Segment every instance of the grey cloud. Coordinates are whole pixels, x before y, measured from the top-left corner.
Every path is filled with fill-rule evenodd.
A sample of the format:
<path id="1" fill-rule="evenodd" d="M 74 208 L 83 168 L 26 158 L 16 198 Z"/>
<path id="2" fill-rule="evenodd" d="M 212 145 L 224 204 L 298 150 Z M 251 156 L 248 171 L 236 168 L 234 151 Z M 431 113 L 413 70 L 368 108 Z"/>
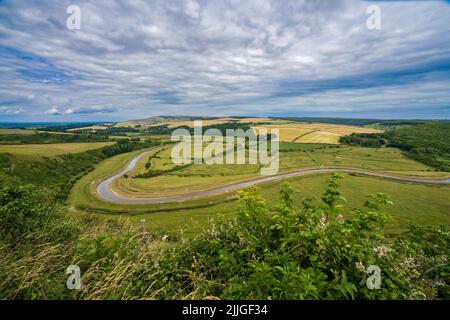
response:
<path id="1" fill-rule="evenodd" d="M 2 106 L 1 106 L 0 107 L 0 115 L 16 115 L 25 113 L 25 110 L 21 107 Z"/>
<path id="2" fill-rule="evenodd" d="M 289 97 L 282 96 L 282 83 L 312 81 L 319 86 L 326 80 L 354 77 L 367 77 L 380 72 L 393 73 L 450 60 L 449 20 L 450 6 L 443 2 L 432 1 L 410 4 L 398 2 L 377 2 L 382 11 L 382 30 L 366 30 L 366 8 L 369 3 L 354 0 L 324 1 L 271 1 L 253 0 L 243 1 L 119 1 L 104 2 L 78 1 L 82 16 L 81 31 L 72 31 L 65 28 L 66 8 L 72 1 L 45 2 L 33 1 L 14 1 L 0 5 L 0 46 L 35 57 L 29 61 L 16 54 L 0 55 L 0 69 L 5 71 L 0 76 L 0 97 L 21 105 L 29 114 L 65 116 L 107 114 L 125 118 L 161 114 L 216 114 L 302 112 L 318 108 L 332 112 L 346 112 L 400 107 L 406 102 L 410 108 L 434 107 L 438 103 L 449 105 L 450 97 L 442 88 L 449 83 L 448 77 L 441 77 L 421 86 L 414 82 L 384 86 L 383 93 L 361 87 L 340 89 L 338 85 L 320 92 L 299 92 Z M 426 102 L 430 89 L 439 96 Z M 48 75 L 37 72 L 43 68 L 54 72 Z M 397 94 L 387 94 L 394 89 Z"/>

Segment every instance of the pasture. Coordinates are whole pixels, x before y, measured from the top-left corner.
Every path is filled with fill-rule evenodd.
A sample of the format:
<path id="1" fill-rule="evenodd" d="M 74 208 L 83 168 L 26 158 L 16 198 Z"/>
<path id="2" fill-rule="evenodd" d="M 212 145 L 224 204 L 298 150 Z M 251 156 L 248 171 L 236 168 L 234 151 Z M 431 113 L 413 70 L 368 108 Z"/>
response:
<path id="1" fill-rule="evenodd" d="M 92 214 L 96 217 L 102 219 L 111 219 L 130 220 L 134 225 L 138 225 L 141 219 L 145 219 L 148 230 L 164 233 L 179 232 L 186 236 L 192 236 L 208 228 L 218 219 L 229 219 L 234 217 L 237 207 L 237 192 L 209 198 L 193 200 L 179 203 L 145 205 L 139 204 L 128 205 L 112 204 L 104 202 L 92 195 L 89 180 L 85 177 L 76 185 L 69 198 L 68 204 L 72 215 L 81 216 L 88 216 Z M 430 186 L 402 183 L 357 176 L 345 175 L 341 182 L 343 195 L 347 198 L 349 208 L 359 207 L 372 193 L 383 192 L 390 195 L 395 206 L 384 209 L 394 216 L 394 220 L 388 227 L 389 233 L 396 233 L 404 231 L 408 223 L 413 223 L 421 225 L 432 224 L 450 224 L 450 204 L 447 200 L 450 188 L 443 186 Z M 306 197 L 312 197 L 318 202 L 325 182 L 330 174 L 319 174 L 292 178 L 285 180 L 298 190 L 294 198 L 297 205 Z M 255 187 L 269 203 L 274 204 L 279 197 L 280 182 L 269 182 Z M 85 192 L 84 196 L 80 191 Z"/>
<path id="2" fill-rule="evenodd" d="M 171 146 L 167 146 L 155 156 L 149 155 L 142 158 L 134 169 L 126 175 L 114 181 L 111 186 L 112 190 L 119 195 L 130 198 L 139 198 L 178 195 L 219 187 L 260 177 L 260 164 L 251 165 L 219 164 L 210 165 L 204 164 L 188 166 L 179 170 L 169 171 L 175 167 L 171 159 Z M 288 144 L 282 143 L 280 155 L 280 172 L 292 171 L 303 168 L 330 167 L 357 168 L 375 171 L 380 171 L 400 175 L 422 177 L 447 177 L 444 173 L 434 171 L 430 167 L 405 157 L 398 149 L 390 148 L 360 148 L 319 144 L 302 144 L 294 143 Z M 150 169 L 156 171 L 160 170 L 168 172 L 152 177 L 136 177 L 147 172 L 146 163 L 150 162 Z"/>
<path id="3" fill-rule="evenodd" d="M 105 178 L 119 171 L 142 150 L 113 157 L 102 162 L 91 172 L 79 180 L 73 188 L 67 201 L 71 214 L 78 215 L 88 215 L 95 213 L 96 217 L 108 219 L 129 219 L 138 225 L 140 219 L 145 218 L 149 230 L 164 232 L 182 231 L 188 235 L 193 234 L 205 228 L 218 217 L 232 218 L 235 213 L 237 192 L 231 192 L 216 196 L 169 203 L 151 204 L 112 204 L 101 199 L 95 194 L 96 186 Z M 219 186 L 259 176 L 259 165 L 193 165 L 181 170 L 150 178 L 133 178 L 133 176 L 145 172 L 145 165 L 151 156 L 151 169 L 166 170 L 173 167 L 170 157 L 170 147 L 154 147 L 149 154 L 141 159 L 135 169 L 125 177 L 118 179 L 112 186 L 112 191 L 128 197 L 143 197 L 181 194 Z M 447 200 L 450 189 L 448 186 L 432 186 L 412 184 L 346 174 L 342 181 L 343 191 L 351 206 L 359 206 L 370 193 L 383 192 L 390 194 L 396 206 L 386 210 L 395 216 L 395 220 L 390 227 L 391 232 L 399 232 L 405 229 L 407 222 L 413 222 L 418 224 L 439 223 L 449 223 L 450 217 L 444 212 L 450 212 L 450 204 Z M 407 158 L 397 149 L 389 148 L 377 149 L 315 144 L 281 143 L 281 171 L 287 171 L 301 167 L 309 168 L 325 166 L 350 167 L 395 173 L 399 175 L 423 177 L 444 177 L 448 174 L 437 172 L 422 164 Z M 286 180 L 299 190 L 297 201 L 308 196 L 319 198 L 325 181 L 329 174 L 319 174 L 290 178 Z M 278 198 L 280 182 L 267 182 L 256 187 L 271 204 Z"/>
<path id="4" fill-rule="evenodd" d="M 7 135 L 11 134 L 18 135 L 31 135 L 35 133 L 35 130 L 28 129 L 10 128 L 0 128 L 0 135 Z"/>
<path id="5" fill-rule="evenodd" d="M 78 153 L 107 146 L 114 144 L 114 142 L 93 142 L 91 143 L 69 143 L 47 144 L 6 145 L 0 145 L 0 153 L 9 153 L 14 155 L 27 156 L 49 157 L 53 157 L 58 155 L 70 153 Z"/>

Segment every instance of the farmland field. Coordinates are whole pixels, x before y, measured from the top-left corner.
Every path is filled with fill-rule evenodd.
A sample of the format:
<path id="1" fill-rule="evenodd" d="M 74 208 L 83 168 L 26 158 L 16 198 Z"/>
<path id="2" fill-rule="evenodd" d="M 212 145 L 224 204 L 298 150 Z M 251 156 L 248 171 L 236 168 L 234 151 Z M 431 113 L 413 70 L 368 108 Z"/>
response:
<path id="1" fill-rule="evenodd" d="M 143 128 L 155 126 L 167 125 L 170 128 L 175 128 L 181 126 L 186 126 L 193 127 L 193 120 L 187 118 L 189 117 L 156 117 L 146 120 L 132 120 L 128 121 L 120 122 L 114 125 L 114 127 L 134 127 L 139 126 Z M 279 123 L 284 123 L 287 121 L 273 119 L 269 118 L 258 118 L 254 117 L 246 118 L 236 118 L 224 117 L 226 118 L 201 119 L 204 126 L 234 122 L 241 123 L 264 123 L 268 122 Z"/>
<path id="2" fill-rule="evenodd" d="M 95 189 L 89 178 L 85 177 L 76 185 L 69 198 L 68 203 L 72 215 L 88 216 L 95 212 L 97 217 L 104 219 L 128 219 L 137 226 L 141 219 L 146 219 L 147 228 L 151 231 L 166 232 L 178 232 L 183 229 L 183 234 L 190 236 L 194 235 L 203 230 L 220 217 L 233 218 L 237 203 L 237 192 L 219 196 L 176 203 L 146 205 L 142 204 L 110 204 L 100 199 L 93 194 Z M 406 229 L 407 223 L 425 224 L 442 223 L 450 224 L 450 203 L 446 199 L 450 191 L 450 187 L 440 186 L 428 186 L 386 181 L 378 179 L 348 175 L 344 175 L 344 179 L 341 182 L 344 196 L 348 199 L 350 207 L 364 201 L 368 196 L 381 190 L 390 195 L 395 205 L 387 209 L 393 214 L 395 219 L 389 228 L 390 232 L 400 232 Z M 297 202 L 306 197 L 312 196 L 317 199 L 329 174 L 320 174 L 320 175 L 289 178 L 288 182 L 300 192 L 295 197 Z M 275 201 L 278 197 L 280 184 L 276 182 L 269 182 L 256 187 L 269 202 Z M 125 164 L 128 157 L 122 155 L 116 163 Z M 101 170 L 95 170 L 95 178 L 99 179 L 102 175 Z M 113 168 L 112 161 L 107 167 Z"/>
<path id="3" fill-rule="evenodd" d="M 149 156 L 141 158 L 135 169 L 126 175 L 114 181 L 111 188 L 115 193 L 125 197 L 134 198 L 176 195 L 189 193 L 226 185 L 255 178 L 260 175 L 260 165 L 252 165 L 248 164 L 236 166 L 231 164 L 213 165 L 193 165 L 179 170 L 154 177 L 144 178 L 136 177 L 146 171 L 145 166 L 150 157 L 153 157 L 150 161 L 152 170 L 168 170 L 175 167 L 170 158 L 171 147 L 167 147 L 155 157 Z M 281 152 L 280 161 L 280 172 L 292 171 L 301 168 L 329 167 L 358 168 L 374 171 L 378 171 L 408 176 L 429 177 L 447 177 L 445 173 L 433 171 L 430 167 L 404 157 L 396 148 L 384 148 L 376 149 L 321 145 L 312 146 L 305 143 L 305 149 L 301 149 L 302 144 L 296 151 L 289 151 Z"/>
<path id="4" fill-rule="evenodd" d="M 0 128 L 0 135 L 11 134 L 17 134 L 30 135 L 35 133 L 35 131 L 33 130 L 26 129 L 22 129 L 16 128 L 18 129 L 12 128 Z"/>
<path id="5" fill-rule="evenodd" d="M 48 157 L 52 157 L 63 154 L 70 153 L 78 153 L 94 149 L 100 148 L 114 144 L 114 142 L 94 142 L 92 143 L 70 143 L 48 144 L 42 144 L 12 145 L 0 145 L 0 153 L 9 153 L 14 155 L 31 156 Z"/>
<path id="6" fill-rule="evenodd" d="M 315 123 L 290 123 L 286 124 L 263 125 L 254 127 L 252 128 L 257 132 L 259 128 L 272 129 L 280 129 L 280 141 L 287 142 L 310 143 L 316 143 L 339 144 L 339 137 L 353 133 L 375 133 L 380 131 L 375 129 L 351 126 Z"/>
<path id="7" fill-rule="evenodd" d="M 98 165 L 96 169 L 77 182 L 69 197 L 68 203 L 71 213 L 84 215 L 95 212 L 100 213 L 99 217 L 106 218 L 125 216 L 137 223 L 142 218 L 146 219 L 149 230 L 166 231 L 174 231 L 182 229 L 188 234 L 192 234 L 207 226 L 209 219 L 222 215 L 229 216 L 235 207 L 236 192 L 206 198 L 162 204 L 112 204 L 96 196 L 96 187 L 100 181 L 123 168 L 138 152 L 133 152 L 108 159 Z M 150 178 L 135 178 L 146 171 L 145 165 L 150 158 L 151 168 L 155 170 L 167 170 L 173 168 L 170 156 L 171 146 L 154 148 L 139 161 L 136 167 L 125 176 L 114 181 L 111 187 L 114 193 L 133 198 L 183 194 L 259 177 L 259 165 L 193 165 L 181 170 Z M 405 157 L 397 148 L 381 148 L 377 149 L 317 144 L 282 143 L 280 147 L 281 153 L 281 171 L 288 171 L 296 168 L 333 167 L 351 167 L 391 173 L 404 176 L 442 178 L 450 176 L 446 173 L 437 172 L 425 165 Z M 448 187 L 415 185 L 372 178 L 345 175 L 343 186 L 347 197 L 356 203 L 377 190 L 392 194 L 395 204 L 394 213 L 398 218 L 391 228 L 396 232 L 405 226 L 406 221 L 424 224 L 439 221 L 448 221 L 448 215 L 442 215 L 442 208 L 449 205 L 445 197 L 449 191 Z M 314 195 L 322 186 L 328 174 L 314 175 L 287 179 L 304 195 Z M 257 186 L 268 200 L 274 200 L 279 189 L 280 182 L 271 182 Z"/>
<path id="8" fill-rule="evenodd" d="M 98 125 L 94 125 L 90 126 L 84 127 L 70 129 L 66 130 L 69 132 L 81 130 L 104 130 L 108 129 L 108 126 Z"/>
<path id="9" fill-rule="evenodd" d="M 256 123 L 260 122 L 264 123 L 269 122 L 274 124 L 279 123 L 280 121 L 272 119 L 266 118 L 243 118 L 239 119 L 231 118 L 222 118 L 218 119 L 208 120 L 203 120 L 202 123 L 203 126 L 209 126 L 219 124 L 223 124 L 232 122 L 243 123 Z M 179 126 L 184 126 L 193 127 L 194 123 L 193 121 L 182 121 L 180 122 L 172 122 L 168 123 L 168 127 L 171 128 L 175 128 Z M 281 122 L 285 122 L 286 121 L 281 121 Z"/>

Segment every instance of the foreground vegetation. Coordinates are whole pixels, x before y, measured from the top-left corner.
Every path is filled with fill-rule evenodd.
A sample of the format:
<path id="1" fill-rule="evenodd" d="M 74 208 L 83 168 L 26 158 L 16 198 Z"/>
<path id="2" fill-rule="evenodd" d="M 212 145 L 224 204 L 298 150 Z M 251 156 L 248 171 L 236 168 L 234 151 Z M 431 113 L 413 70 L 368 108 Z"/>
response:
<path id="1" fill-rule="evenodd" d="M 32 186 L 3 187 L 0 192 L 0 299 L 136 299 L 141 298 L 174 299 L 226 298 L 237 299 L 449 299 L 449 231 L 444 227 L 413 227 L 408 234 L 398 239 L 384 238 L 384 228 L 391 218 L 383 207 L 391 204 L 387 196 L 377 193 L 353 211 L 345 207 L 335 176 L 328 181 L 320 203 L 306 197 L 299 203 L 293 199 L 294 189 L 288 185 L 282 186 L 279 202 L 270 204 L 251 190 L 241 192 L 235 220 L 219 222 L 187 242 L 172 236 L 140 233 L 132 228 L 112 222 L 99 223 L 92 220 L 69 219 L 46 193 Z M 66 267 L 74 263 L 82 269 L 81 290 L 70 291 L 66 287 Z M 370 290 L 378 285 L 367 271 L 372 264 L 381 269 L 381 281 L 379 289 Z"/>

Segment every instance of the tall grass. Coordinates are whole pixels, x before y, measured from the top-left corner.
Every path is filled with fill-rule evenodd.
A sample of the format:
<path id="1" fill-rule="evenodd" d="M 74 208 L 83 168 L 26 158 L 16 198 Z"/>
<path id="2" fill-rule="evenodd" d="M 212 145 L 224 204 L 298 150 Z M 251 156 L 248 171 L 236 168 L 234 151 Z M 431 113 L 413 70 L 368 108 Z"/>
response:
<path id="1" fill-rule="evenodd" d="M 370 198 L 358 209 L 348 210 L 342 197 L 337 176 L 327 182 L 320 203 L 307 198 L 298 203 L 293 196 L 297 191 L 288 185 L 283 185 L 278 203 L 268 203 L 252 190 L 242 191 L 236 219 L 211 224 L 210 228 L 188 241 L 173 235 L 150 234 L 134 228 L 126 221 L 98 221 L 92 218 L 81 219 L 69 218 L 61 208 L 53 203 L 46 193 L 32 186 L 18 187 L 3 187 L 0 192 L 0 298 L 5 299 L 449 299 L 449 263 L 450 233 L 446 227 L 412 228 L 409 235 L 398 239 L 387 239 L 384 235 L 384 228 L 391 218 L 385 210 L 391 203 L 385 195 L 377 194 Z M 373 291 L 365 285 L 368 277 L 366 268 L 370 265 L 378 265 L 382 271 L 381 288 Z M 78 265 L 81 270 L 81 290 L 69 290 L 66 286 L 68 265 Z"/>

